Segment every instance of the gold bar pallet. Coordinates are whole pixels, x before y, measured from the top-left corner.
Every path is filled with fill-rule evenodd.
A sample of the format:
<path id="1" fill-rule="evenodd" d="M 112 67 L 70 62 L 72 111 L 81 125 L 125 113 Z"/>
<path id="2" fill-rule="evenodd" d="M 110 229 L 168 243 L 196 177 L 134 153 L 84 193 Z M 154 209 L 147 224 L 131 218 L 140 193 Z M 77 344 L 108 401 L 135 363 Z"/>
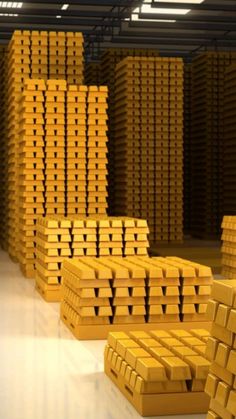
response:
<path id="1" fill-rule="evenodd" d="M 147 218 L 150 230 L 150 242 L 181 242 L 183 238 L 183 64 L 182 59 L 169 58 L 129 57 L 117 64 L 115 76 L 114 115 L 114 213 Z"/>
<path id="2" fill-rule="evenodd" d="M 213 321 L 211 331 L 211 336 L 207 342 L 206 355 L 211 364 L 205 390 L 211 399 L 207 419 L 216 419 L 220 418 L 227 419 L 234 419 L 236 416 L 236 280 L 222 280 L 213 282 L 211 301 L 209 299 L 208 310 L 209 318 Z"/>
<path id="3" fill-rule="evenodd" d="M 142 416 L 153 416 L 206 413 L 209 405 L 209 397 L 203 392 L 210 364 L 204 355 L 209 332 L 204 329 L 192 329 L 188 331 L 184 329 L 172 329 L 168 330 L 154 329 L 148 333 L 144 331 L 131 331 L 127 333 L 121 332 L 109 334 L 104 356 L 104 368 L 107 375 Z"/>
<path id="4" fill-rule="evenodd" d="M 81 33 L 65 32 L 30 31 L 15 31 L 7 48 L 2 69 L 4 79 L 3 104 L 5 110 L 1 116 L 2 122 L 2 139 L 6 156 L 5 163 L 6 173 L 4 179 L 4 189 L 5 199 L 3 220 L 5 239 L 5 246 L 12 258 L 17 261 L 22 258 L 21 245 L 18 237 L 22 235 L 22 226 L 20 226 L 22 217 L 22 194 L 19 195 L 22 179 L 19 179 L 19 171 L 22 171 L 22 163 L 18 161 L 19 151 L 19 124 L 22 127 L 18 118 L 19 114 L 18 110 L 18 106 L 24 86 L 25 79 L 40 79 L 47 80 L 48 78 L 55 79 L 61 78 L 65 79 L 70 83 L 83 84 L 83 37 Z M 36 120 L 35 126 L 38 136 L 42 136 L 42 127 L 42 110 L 39 105 L 36 112 L 32 111 Z M 31 276 L 32 267 L 26 267 L 24 260 L 22 269 L 26 274 Z M 32 205 L 31 212 L 34 208 Z M 30 117 L 28 114 L 28 122 Z M 41 170 L 38 166 L 37 170 Z"/>
<path id="5" fill-rule="evenodd" d="M 236 216 L 224 216 L 222 223 L 222 237 L 221 235 L 222 243 L 221 251 L 222 255 L 222 274 L 225 278 L 230 279 L 236 279 Z"/>
<path id="6" fill-rule="evenodd" d="M 124 258 L 114 257 L 101 257 L 97 259 L 88 257 L 64 261 L 61 272 L 63 280 L 61 310 L 61 318 L 77 338 L 88 339 L 103 339 L 109 331 L 118 330 L 123 327 L 127 330 L 144 328 L 148 330 L 155 325 L 162 323 L 166 328 L 170 324 L 188 324 L 195 321 L 201 324 L 208 321 L 206 314 L 207 302 L 211 294 L 212 274 L 210 268 L 177 258 L 153 258 L 136 256 Z"/>
<path id="7" fill-rule="evenodd" d="M 119 256 L 142 255 L 147 255 L 149 245 L 148 240 L 149 229 L 145 220 L 133 219 L 126 217 L 106 217 L 102 216 L 88 217 L 70 217 L 52 216 L 37 219 L 36 232 L 36 261 L 36 288 L 46 301 L 61 301 L 61 269 L 62 263 L 65 258 L 77 258 L 83 256 L 97 257 L 114 255 Z"/>

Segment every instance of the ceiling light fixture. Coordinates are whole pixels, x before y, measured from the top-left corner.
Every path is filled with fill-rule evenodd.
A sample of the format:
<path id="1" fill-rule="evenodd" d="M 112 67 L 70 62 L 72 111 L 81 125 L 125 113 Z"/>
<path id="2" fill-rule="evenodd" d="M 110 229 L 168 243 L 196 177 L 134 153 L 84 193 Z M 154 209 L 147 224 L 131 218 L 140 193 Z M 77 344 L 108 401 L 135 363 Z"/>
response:
<path id="1" fill-rule="evenodd" d="M 171 23 L 175 23 L 176 21 L 177 20 L 167 19 L 151 19 L 139 18 L 138 14 L 133 13 L 131 16 L 131 21 L 139 21 L 150 22 Z"/>
<path id="2" fill-rule="evenodd" d="M 190 9 L 179 9 L 165 8 L 151 7 L 151 5 L 149 4 L 143 4 L 140 9 L 141 9 L 140 12 L 144 14 L 164 14 L 183 15 L 189 13 Z M 135 13 L 139 12 L 139 8 L 138 8 L 134 10 Z"/>
<path id="3" fill-rule="evenodd" d="M 23 4 L 23 2 L 17 2 L 13 1 L 13 2 L 0 1 L 0 8 L 22 8 Z"/>
<path id="4" fill-rule="evenodd" d="M 7 17 L 17 17 L 18 15 L 18 14 L 4 13 L 0 13 L 0 16 Z"/>
<path id="5" fill-rule="evenodd" d="M 69 6 L 69 4 L 63 4 L 61 8 L 61 10 L 67 10 Z"/>
<path id="6" fill-rule="evenodd" d="M 62 17 L 61 15 L 56 15 L 57 20 L 58 19 Z"/>
<path id="7" fill-rule="evenodd" d="M 186 4 L 190 3 L 188 4 L 200 4 L 204 2 L 206 0 L 154 0 L 154 3 L 173 3 Z"/>

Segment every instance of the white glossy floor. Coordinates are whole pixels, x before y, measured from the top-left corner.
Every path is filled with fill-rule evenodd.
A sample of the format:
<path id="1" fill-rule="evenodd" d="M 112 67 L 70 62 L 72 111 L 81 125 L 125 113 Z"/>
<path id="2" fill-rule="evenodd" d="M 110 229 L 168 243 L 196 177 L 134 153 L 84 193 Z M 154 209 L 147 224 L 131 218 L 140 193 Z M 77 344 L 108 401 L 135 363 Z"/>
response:
<path id="1" fill-rule="evenodd" d="M 6 253 L 0 250 L 0 381 L 0 419 L 136 419 L 141 418 L 132 407 L 103 373 L 103 357 L 104 341 L 96 341 L 82 342 L 76 341 L 59 319 L 59 305 L 45 303 L 34 289 L 33 281 L 24 279 L 18 266 L 10 261 Z M 206 415 L 194 415 L 190 418 L 201 419 Z"/>

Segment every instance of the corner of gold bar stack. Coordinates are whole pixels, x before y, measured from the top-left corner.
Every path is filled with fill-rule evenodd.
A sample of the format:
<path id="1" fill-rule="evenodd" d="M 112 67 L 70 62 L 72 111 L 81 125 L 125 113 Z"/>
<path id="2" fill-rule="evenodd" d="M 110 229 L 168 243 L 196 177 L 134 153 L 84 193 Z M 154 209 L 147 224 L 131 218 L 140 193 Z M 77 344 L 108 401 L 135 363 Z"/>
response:
<path id="1" fill-rule="evenodd" d="M 211 363 L 209 374 L 207 379 L 205 391 L 211 398 L 207 419 L 216 419 L 220 418 L 229 419 L 234 419 L 236 416 L 236 280 L 231 279 L 229 280 L 218 280 L 213 283 L 211 298 L 208 304 L 208 315 L 212 322 L 211 336 L 209 338 L 207 343 L 206 354 L 207 358 Z"/>

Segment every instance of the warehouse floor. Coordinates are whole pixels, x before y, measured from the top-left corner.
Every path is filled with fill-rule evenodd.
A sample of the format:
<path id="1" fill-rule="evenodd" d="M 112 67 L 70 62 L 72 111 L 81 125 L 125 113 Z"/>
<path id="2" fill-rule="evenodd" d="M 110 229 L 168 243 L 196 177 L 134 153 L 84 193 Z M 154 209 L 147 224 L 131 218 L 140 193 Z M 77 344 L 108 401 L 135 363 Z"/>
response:
<path id="1" fill-rule="evenodd" d="M 221 241 L 207 240 L 202 240 L 186 237 L 183 244 L 177 244 L 160 245 L 152 249 L 152 255 L 161 256 L 165 257 L 168 256 L 174 256 L 183 258 L 191 260 L 198 263 L 204 264 L 211 267 L 214 274 L 219 274 L 221 270 Z"/>
<path id="2" fill-rule="evenodd" d="M 122 419 L 136 419 L 140 417 L 129 403 L 103 373 L 103 359 L 104 341 L 80 342 L 75 340 L 71 334 L 59 320 L 59 305 L 45 303 L 34 289 L 34 281 L 23 278 L 18 266 L 11 261 L 6 253 L 0 250 L 0 305 L 1 309 L 0 326 L 0 349 L 1 369 L 0 392 L 0 417 L 6 419 Z M 192 415 L 192 419 L 203 419 L 206 415 Z M 175 416 L 179 418 L 184 416 Z"/>

